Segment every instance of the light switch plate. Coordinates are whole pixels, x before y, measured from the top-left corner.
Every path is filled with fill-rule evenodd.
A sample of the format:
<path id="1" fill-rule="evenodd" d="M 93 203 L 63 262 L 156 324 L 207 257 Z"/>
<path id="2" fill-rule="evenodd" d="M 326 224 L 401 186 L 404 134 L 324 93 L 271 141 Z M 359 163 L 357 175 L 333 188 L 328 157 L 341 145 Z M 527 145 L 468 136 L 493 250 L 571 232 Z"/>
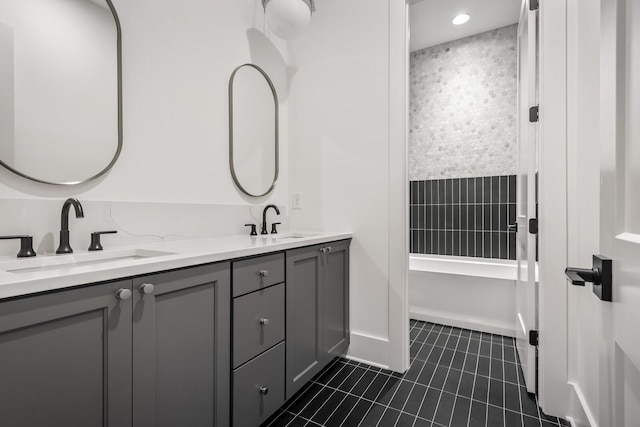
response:
<path id="1" fill-rule="evenodd" d="M 302 197 L 301 193 L 297 192 L 293 192 L 295 193 L 292 193 L 292 209 L 302 209 Z"/>

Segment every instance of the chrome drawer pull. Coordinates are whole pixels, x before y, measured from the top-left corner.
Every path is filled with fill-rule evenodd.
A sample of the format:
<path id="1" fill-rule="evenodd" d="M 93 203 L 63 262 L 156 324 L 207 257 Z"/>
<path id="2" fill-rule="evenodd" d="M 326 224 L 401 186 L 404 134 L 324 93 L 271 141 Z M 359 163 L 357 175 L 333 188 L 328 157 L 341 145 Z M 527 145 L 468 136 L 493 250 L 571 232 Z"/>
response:
<path id="1" fill-rule="evenodd" d="M 132 294 L 131 290 L 127 289 L 119 289 L 116 293 L 116 298 L 119 300 L 128 300 L 132 295 Z"/>
<path id="2" fill-rule="evenodd" d="M 267 318 L 260 318 L 259 321 L 260 325 L 263 325 L 264 326 L 269 324 L 269 319 Z"/>
<path id="3" fill-rule="evenodd" d="M 153 284 L 145 283 L 146 284 L 142 284 L 139 288 L 140 293 L 143 294 L 150 294 L 154 292 L 154 286 Z"/>
<path id="4" fill-rule="evenodd" d="M 269 391 L 268 387 L 260 386 L 259 389 L 259 393 L 263 395 L 267 395 L 269 392 Z"/>
<path id="5" fill-rule="evenodd" d="M 267 277 L 269 275 L 269 271 L 265 269 L 266 270 L 260 270 L 259 273 L 261 277 Z"/>

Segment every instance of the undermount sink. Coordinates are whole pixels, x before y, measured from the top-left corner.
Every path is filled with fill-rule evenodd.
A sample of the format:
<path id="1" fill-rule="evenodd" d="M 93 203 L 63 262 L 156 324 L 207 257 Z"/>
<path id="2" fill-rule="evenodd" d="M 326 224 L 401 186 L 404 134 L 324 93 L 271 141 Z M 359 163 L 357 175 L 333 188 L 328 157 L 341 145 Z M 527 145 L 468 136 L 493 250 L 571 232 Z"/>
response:
<path id="1" fill-rule="evenodd" d="M 274 239 L 282 240 L 293 239 L 298 239 L 312 237 L 319 235 L 318 233 L 285 233 L 287 234 L 269 235 Z"/>
<path id="2" fill-rule="evenodd" d="M 77 267 L 88 267 L 96 265 L 103 265 L 107 263 L 137 260 L 174 254 L 170 252 L 139 249 L 127 249 L 127 250 L 96 252 L 88 252 L 75 254 L 61 255 L 47 255 L 34 258 L 10 260 L 0 262 L 0 271 L 4 271 L 15 274 L 33 273 Z"/>

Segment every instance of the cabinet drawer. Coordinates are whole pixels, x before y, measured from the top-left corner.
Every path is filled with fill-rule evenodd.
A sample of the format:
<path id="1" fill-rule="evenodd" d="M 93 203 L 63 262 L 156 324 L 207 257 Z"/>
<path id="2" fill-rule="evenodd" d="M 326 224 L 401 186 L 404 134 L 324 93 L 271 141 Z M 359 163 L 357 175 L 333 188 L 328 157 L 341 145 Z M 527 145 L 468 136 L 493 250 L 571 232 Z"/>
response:
<path id="1" fill-rule="evenodd" d="M 235 299 L 233 303 L 234 310 L 233 319 L 233 367 L 237 367 L 284 339 L 285 333 L 285 311 L 284 307 L 285 293 L 285 283 L 248 294 Z"/>
<path id="2" fill-rule="evenodd" d="M 233 425 L 239 427 L 259 426 L 263 422 L 285 403 L 284 379 L 285 359 L 285 343 L 283 342 L 240 368 L 235 370 L 233 374 Z"/>
<path id="3" fill-rule="evenodd" d="M 284 269 L 284 253 L 275 254 L 233 262 L 233 298 L 247 293 L 283 282 L 285 278 Z"/>

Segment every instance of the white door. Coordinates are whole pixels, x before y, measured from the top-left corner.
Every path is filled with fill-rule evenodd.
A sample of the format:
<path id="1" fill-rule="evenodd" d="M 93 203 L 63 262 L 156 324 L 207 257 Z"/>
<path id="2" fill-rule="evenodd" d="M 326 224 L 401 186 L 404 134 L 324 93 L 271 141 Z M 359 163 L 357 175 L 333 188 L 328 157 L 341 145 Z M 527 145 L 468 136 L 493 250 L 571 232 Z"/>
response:
<path id="1" fill-rule="evenodd" d="M 575 70 L 570 76 L 575 102 L 569 109 L 575 113 L 574 126 L 575 142 L 569 169 L 569 188 L 576 188 L 568 205 L 577 207 L 569 217 L 569 252 L 569 261 L 572 267 L 592 268 L 592 255 L 599 254 L 611 258 L 613 267 L 612 302 L 601 301 L 593 292 L 593 285 L 588 283 L 583 287 L 569 285 L 569 380 L 574 386 L 580 409 L 571 411 L 576 426 L 607 427 L 640 427 L 640 43 L 640 3 L 636 0 L 581 0 L 574 3 L 573 15 L 577 17 L 577 36 Z M 600 49 L 593 52 L 599 41 Z"/>
<path id="2" fill-rule="evenodd" d="M 601 17 L 601 165 L 600 169 L 601 189 L 601 200 L 600 247 L 602 254 L 613 259 L 613 302 L 609 303 L 611 311 L 610 331 L 606 335 L 612 338 L 607 353 L 602 356 L 609 360 L 611 377 L 609 381 L 611 396 L 601 395 L 601 399 L 612 404 L 611 410 L 612 418 L 609 426 L 640 426 L 640 2 L 636 0 L 602 0 Z"/>
<path id="3" fill-rule="evenodd" d="M 517 246 L 518 276 L 516 284 L 516 336 L 517 350 L 523 370 L 527 390 L 535 394 L 536 380 L 536 358 L 535 347 L 529 344 L 529 332 L 537 329 L 537 286 L 535 274 L 536 268 L 536 244 L 535 235 L 529 233 L 528 227 L 529 219 L 536 219 L 536 182 L 537 160 L 537 124 L 530 121 L 530 108 L 537 105 L 537 11 L 531 11 L 529 5 L 530 0 L 523 0 L 518 32 L 518 105 L 519 115 L 518 150 L 517 203 Z"/>

